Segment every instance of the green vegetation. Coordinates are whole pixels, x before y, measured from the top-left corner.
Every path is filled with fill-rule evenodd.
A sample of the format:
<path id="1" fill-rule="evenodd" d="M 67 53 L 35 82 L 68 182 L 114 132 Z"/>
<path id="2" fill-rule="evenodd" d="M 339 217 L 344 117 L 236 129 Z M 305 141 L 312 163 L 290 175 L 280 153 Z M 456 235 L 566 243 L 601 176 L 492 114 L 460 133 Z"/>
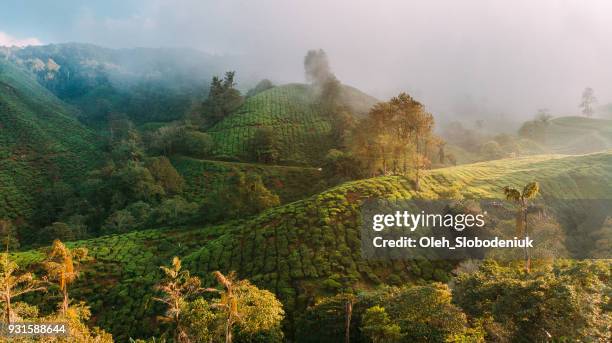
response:
<path id="1" fill-rule="evenodd" d="M 301 199 L 325 189 L 326 185 L 321 171 L 316 168 L 308 167 L 273 166 L 258 164 L 243 163 L 202 160 L 185 157 L 177 157 L 172 160 L 173 164 L 185 180 L 184 197 L 190 201 L 197 202 L 205 201 L 210 196 L 227 190 L 231 177 L 238 173 L 255 174 L 260 175 L 266 188 L 278 195 L 283 204 Z"/>
<path id="2" fill-rule="evenodd" d="M 268 127 L 274 130 L 277 134 L 279 142 L 279 157 L 281 161 L 292 162 L 305 162 L 317 157 L 325 150 L 327 138 L 330 128 L 330 123 L 316 109 L 312 101 L 308 86 L 296 84 L 272 88 L 246 100 L 245 104 L 237 111 L 209 130 L 216 144 L 215 155 L 224 155 L 247 159 L 249 151 L 249 142 L 254 136 L 258 128 Z"/>
<path id="3" fill-rule="evenodd" d="M 519 132 L 520 136 L 531 139 L 542 146 L 542 150 L 554 153 L 573 154 L 580 154 L 604 150 L 612 148 L 612 120 L 601 119 L 582 117 L 561 117 L 553 119 L 539 119 L 527 122 L 522 126 Z"/>
<path id="4" fill-rule="evenodd" d="M 209 131 L 215 142 L 214 155 L 221 157 L 228 156 L 245 160 L 255 160 L 250 151 L 250 143 L 258 129 L 268 128 L 274 131 L 278 139 L 278 159 L 281 164 L 305 164 L 321 160 L 334 143 L 329 136 L 331 132 L 331 123 L 329 117 L 319 109 L 313 89 L 309 86 L 301 84 L 290 84 L 269 89 L 248 98 L 238 110 L 214 126 Z M 372 98 L 354 89 L 343 86 L 341 97 L 348 104 L 363 113 L 364 109 L 359 107 L 369 105 Z"/>
<path id="5" fill-rule="evenodd" d="M 75 112 L 65 105 L 52 94 L 37 83 L 31 75 L 8 62 L 0 61 L 0 189 L 0 218 L 27 219 L 32 213 L 34 205 L 35 195 L 47 187 L 53 181 L 71 183 L 81 180 L 84 175 L 97 164 L 101 154 L 99 141 L 96 135 L 78 123 L 75 117 Z"/>
<path id="6" fill-rule="evenodd" d="M 80 110 L 79 119 L 95 128 L 104 127 L 109 115 L 116 113 L 125 113 L 134 122 L 140 124 L 152 121 L 168 122 L 179 119 L 190 111 L 192 102 L 206 96 L 207 86 L 203 80 L 209 79 L 216 72 L 221 70 L 219 59 L 194 50 L 186 49 L 110 49 L 88 44 L 69 43 L 40 46 L 31 46 L 21 49 L 14 49 L 5 57 L 10 61 L 23 66 L 34 74 L 39 83 L 65 102 L 75 106 Z"/>
<path id="7" fill-rule="evenodd" d="M 138 51 L 114 52 L 87 46 L 60 45 L 20 49 L 0 62 L 0 241 L 7 250 L 0 258 L 0 308 L 4 321 L 69 321 L 72 342 L 105 342 L 116 341 L 155 342 L 441 342 L 610 340 L 610 261 L 569 261 L 587 250 L 606 257 L 612 224 L 606 204 L 594 209 L 601 218 L 590 218 L 569 199 L 611 199 L 612 153 L 608 121 L 585 118 L 553 118 L 544 110 L 517 135 L 487 135 L 480 120 L 473 130 L 454 122 L 444 130 L 445 142 L 434 133 L 434 117 L 420 102 L 404 92 L 382 103 L 338 81 L 323 50 L 309 50 L 303 62 L 309 84 L 274 85 L 266 79 L 243 96 L 237 88 L 233 71 L 212 79 L 209 90 L 191 77 L 171 79 L 178 70 L 154 57 L 139 67 L 119 63 Z M 454 200 L 442 210 L 448 214 L 483 213 L 476 199 L 504 197 L 512 202 L 490 205 L 486 234 L 540 238 L 551 250 L 525 249 L 525 265 L 518 259 L 508 262 L 430 259 L 367 259 L 361 256 L 362 205 L 369 200 Z M 601 151 L 581 156 L 534 154 L 552 151 L 584 152 Z M 100 130 L 99 136 L 80 126 L 75 117 Z M 590 98 L 585 114 L 594 112 Z M 603 222 L 594 233 L 587 228 Z"/>
<path id="8" fill-rule="evenodd" d="M 68 296 L 68 286 L 75 281 L 80 274 L 76 267 L 87 255 L 87 250 L 83 248 L 72 250 L 68 248 L 57 239 L 46 253 L 47 257 L 43 263 L 46 274 L 43 280 L 38 279 L 34 273 L 24 272 L 19 272 L 19 266 L 8 252 L 2 253 L 0 260 L 0 281 L 2 288 L 0 300 L 2 307 L 4 324 L 19 323 L 25 322 L 38 324 L 45 323 L 65 324 L 67 326 L 60 329 L 56 326 L 48 327 L 59 333 L 65 333 L 65 337 L 59 338 L 68 342 L 95 342 L 108 343 L 113 341 L 111 335 L 96 327 L 91 328 L 85 323 L 92 317 L 88 306 L 82 302 L 72 302 Z M 40 301 L 32 303 L 20 301 L 24 296 L 44 293 L 45 300 L 52 304 L 57 300 L 54 296 L 57 290 L 60 295 L 61 301 L 57 311 L 42 309 L 38 306 L 44 303 Z M 5 340 L 6 336 L 0 336 L 0 342 L 58 342 L 57 336 L 39 336 L 11 337 Z"/>
<path id="9" fill-rule="evenodd" d="M 185 265 L 195 274 L 201 276 L 204 284 L 213 284 L 211 270 L 235 271 L 258 286 L 274 292 L 284 304 L 287 315 L 286 335 L 293 336 L 296 312 L 307 307 L 312 299 L 354 289 L 359 285 L 371 286 L 389 283 L 429 280 L 447 281 L 452 267 L 448 262 L 424 261 L 403 261 L 387 262 L 363 260 L 360 255 L 359 226 L 359 205 L 366 197 L 405 198 L 436 198 L 446 196 L 450 188 L 458 189 L 464 197 L 498 197 L 504 185 L 526 184 L 536 174 L 544 197 L 573 198 L 588 197 L 605 199 L 611 192 L 609 183 L 603 182 L 611 177 L 612 152 L 575 157 L 546 155 L 488 162 L 429 171 L 422 176 L 420 193 L 415 191 L 410 181 L 400 176 L 386 177 L 350 182 L 306 199 L 269 210 L 250 220 L 233 222 L 207 228 L 151 230 L 104 237 L 69 244 L 86 247 L 97 263 L 84 267 L 85 278 L 76 281 L 72 297 L 87 299 L 97 317 L 97 323 L 120 338 L 128 335 L 139 337 L 160 333 L 154 323 L 141 320 L 161 311 L 152 302 L 152 288 L 159 280 L 157 267 L 173 256 L 184 256 Z M 16 254 L 20 265 L 28 265 L 40 260 L 40 251 L 30 251 Z"/>

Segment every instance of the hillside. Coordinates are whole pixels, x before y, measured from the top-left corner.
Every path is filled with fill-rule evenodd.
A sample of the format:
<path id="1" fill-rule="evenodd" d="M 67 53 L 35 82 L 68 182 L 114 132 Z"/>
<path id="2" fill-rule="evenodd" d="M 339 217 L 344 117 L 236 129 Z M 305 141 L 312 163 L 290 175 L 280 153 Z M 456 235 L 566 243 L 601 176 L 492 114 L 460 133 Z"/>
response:
<path id="1" fill-rule="evenodd" d="M 556 153 L 571 154 L 580 154 L 604 150 L 612 148 L 612 120 L 582 117 L 562 117 L 551 120 L 543 126 L 543 133 L 539 134 L 540 138 L 541 144 L 552 152 Z"/>
<path id="2" fill-rule="evenodd" d="M 6 58 L 25 67 L 35 75 L 38 82 L 62 100 L 79 108 L 82 122 L 97 126 L 104 122 L 108 113 L 126 113 L 132 121 L 139 124 L 151 121 L 169 121 L 181 118 L 188 110 L 192 100 L 197 99 L 206 94 L 207 84 L 213 75 L 228 69 L 233 60 L 216 57 L 191 49 L 138 48 L 124 49 L 111 49 L 90 44 L 68 43 L 7 49 L 4 55 L 0 50 L 0 58 Z"/>
<path id="3" fill-rule="evenodd" d="M 8 62 L 0 61 L 0 190 L 0 217 L 7 217 L 11 218 L 26 217 L 30 214 L 35 193 L 43 188 L 52 180 L 69 182 L 83 175 L 97 160 L 99 156 L 97 138 L 92 132 L 82 126 L 75 118 L 76 113 L 43 87 L 39 85 L 31 75 Z"/>
<path id="4" fill-rule="evenodd" d="M 401 177 L 382 177 L 349 182 L 308 198 L 269 210 L 254 218 L 211 227 L 187 229 L 167 228 L 104 237 L 70 244 L 88 247 L 95 261 L 87 265 L 85 273 L 74 286 L 73 297 L 86 299 L 91 306 L 98 325 L 110 330 L 119 339 L 149 335 L 160 330 L 152 318 L 164 308 L 152 300 L 152 287 L 160 277 L 157 265 L 167 264 L 173 255 L 183 256 L 186 267 L 210 284 L 210 271 L 237 271 L 240 277 L 248 278 L 258 285 L 276 292 L 284 304 L 288 317 L 289 333 L 296 313 L 322 294 L 330 294 L 346 287 L 367 287 L 383 282 L 393 284 L 408 280 L 448 280 L 449 262 L 409 261 L 384 262 L 363 260 L 360 255 L 359 209 L 363 199 L 368 197 L 401 198 L 442 198 L 451 190 L 459 191 L 465 197 L 499 197 L 504 185 L 519 186 L 535 179 L 540 182 L 543 196 L 566 199 L 587 198 L 611 199 L 612 185 L 608 181 L 612 176 L 612 151 L 583 156 L 544 155 L 479 163 L 429 171 L 422 179 L 422 192 L 414 192 L 411 180 Z M 31 264 L 43 258 L 40 250 L 17 253 L 17 259 L 23 264 Z"/>
<path id="5" fill-rule="evenodd" d="M 325 186 L 321 171 L 315 168 L 305 167 L 279 166 L 245 163 L 203 160 L 184 157 L 175 157 L 171 162 L 185 180 L 186 184 L 184 195 L 189 201 L 201 202 L 208 196 L 217 192 L 227 191 L 228 179 L 239 172 L 256 174 L 261 176 L 266 187 L 280 197 L 281 203 L 285 203 L 299 200 L 323 190 Z"/>
<path id="6" fill-rule="evenodd" d="M 268 127 L 273 129 L 279 141 L 280 158 L 282 162 L 302 164 L 318 159 L 328 150 L 332 143 L 328 136 L 332 127 L 328 117 L 320 111 L 314 100 L 313 92 L 310 86 L 302 84 L 290 84 L 272 88 L 247 99 L 245 103 L 235 112 L 209 130 L 216 144 L 215 154 L 240 158 L 247 158 L 249 154 L 249 142 L 258 128 Z M 344 86 L 341 96 L 343 103 L 352 108 L 355 114 L 363 116 L 377 100 L 351 87 Z"/>

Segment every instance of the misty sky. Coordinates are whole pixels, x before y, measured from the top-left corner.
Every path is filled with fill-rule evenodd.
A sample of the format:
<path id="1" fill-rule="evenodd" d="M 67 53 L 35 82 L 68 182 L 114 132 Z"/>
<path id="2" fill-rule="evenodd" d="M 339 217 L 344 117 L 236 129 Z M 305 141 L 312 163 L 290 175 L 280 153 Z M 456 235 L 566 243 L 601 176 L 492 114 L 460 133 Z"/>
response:
<path id="1" fill-rule="evenodd" d="M 68 42 L 87 42 L 110 47 L 192 47 L 206 52 L 247 56 L 251 62 L 250 71 L 278 82 L 304 81 L 302 59 L 308 49 L 323 48 L 328 53 L 334 71 L 340 80 L 382 98 L 404 89 L 424 102 L 434 113 L 444 115 L 463 115 L 468 114 L 529 118 L 540 108 L 550 108 L 554 115 L 577 114 L 581 91 L 587 86 L 593 87 L 601 105 L 612 101 L 612 1 L 484 0 L 415 1 L 305 0 L 207 0 L 177 1 L 166 0 L 44 1 L 9 0 L 2 2 L 0 13 L 0 45 L 17 45 Z"/>

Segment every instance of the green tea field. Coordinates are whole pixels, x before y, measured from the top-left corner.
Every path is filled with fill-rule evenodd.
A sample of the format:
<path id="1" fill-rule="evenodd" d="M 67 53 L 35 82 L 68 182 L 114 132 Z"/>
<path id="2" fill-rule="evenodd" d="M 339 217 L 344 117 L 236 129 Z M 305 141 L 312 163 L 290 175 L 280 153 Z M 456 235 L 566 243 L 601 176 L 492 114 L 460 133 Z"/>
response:
<path id="1" fill-rule="evenodd" d="M 231 156 L 239 158 L 246 158 L 249 154 L 249 140 L 253 138 L 256 130 L 263 127 L 272 128 L 276 134 L 279 144 L 280 160 L 285 163 L 303 164 L 319 158 L 325 154 L 332 143 L 329 137 L 331 126 L 329 119 L 326 114 L 321 112 L 314 102 L 315 97 L 310 86 L 303 84 L 291 84 L 272 88 L 250 98 L 234 113 L 209 130 L 216 144 L 215 156 Z M 342 100 L 355 108 L 355 113 L 362 115 L 374 103 L 375 99 L 353 88 L 346 87 L 342 95 Z"/>
<path id="2" fill-rule="evenodd" d="M 396 284 L 406 281 L 433 280 L 448 281 L 451 262 L 411 261 L 380 262 L 362 259 L 360 252 L 360 207 L 363 200 L 370 197 L 393 199 L 434 199 L 447 197 L 450 192 L 458 192 L 466 198 L 501 196 L 502 188 L 507 185 L 519 186 L 536 179 L 541 185 L 542 196 L 566 199 L 585 198 L 611 199 L 612 186 L 608 181 L 612 176 L 612 151 L 582 156 L 544 155 L 487 162 L 428 171 L 421 182 L 421 191 L 415 191 L 412 180 L 397 176 L 376 178 L 349 182 L 305 199 L 270 209 L 251 219 L 224 223 L 218 226 L 194 228 L 168 228 L 129 233 L 70 243 L 71 246 L 87 247 L 93 259 L 85 265 L 85 273 L 74 286 L 73 298 L 87 300 L 96 316 L 95 323 L 111 331 L 118 340 L 159 333 L 153 317 L 163 309 L 152 300 L 153 286 L 159 278 L 158 265 L 167 264 L 172 255 L 180 256 L 189 270 L 202 277 L 206 284 L 212 284 L 211 271 L 218 270 L 226 272 L 233 270 L 260 286 L 275 292 L 285 307 L 290 329 L 296 314 L 318 297 L 354 287 L 370 287 L 381 283 Z M 34 266 L 42 257 L 40 250 L 15 253 L 20 264 Z"/>

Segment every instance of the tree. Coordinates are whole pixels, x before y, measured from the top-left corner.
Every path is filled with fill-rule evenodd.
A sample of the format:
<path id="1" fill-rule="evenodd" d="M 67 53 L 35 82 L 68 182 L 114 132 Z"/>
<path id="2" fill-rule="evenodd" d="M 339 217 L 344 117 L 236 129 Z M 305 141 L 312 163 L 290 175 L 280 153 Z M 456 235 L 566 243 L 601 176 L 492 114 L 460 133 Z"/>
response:
<path id="1" fill-rule="evenodd" d="M 398 292 L 392 296 L 388 310 L 390 315 L 400 326 L 404 342 L 440 342 L 447 341 L 450 336 L 465 334 L 467 326 L 467 317 L 460 308 L 452 304 L 452 294 L 447 285 L 435 283 L 430 285 L 405 287 L 400 288 Z"/>
<path id="2" fill-rule="evenodd" d="M 0 254 L 0 301 L 4 303 L 4 318 L 7 324 L 11 323 L 14 317 L 12 305 L 12 299 L 21 295 L 33 292 L 47 290 L 43 282 L 36 279 L 32 273 L 23 273 L 17 274 L 19 267 L 15 262 L 11 260 L 8 251 Z"/>
<path id="3" fill-rule="evenodd" d="M 78 267 L 87 257 L 87 249 L 83 248 L 76 248 L 71 250 L 64 245 L 61 241 L 56 239 L 47 254 L 47 258 L 43 263 L 43 265 L 47 271 L 49 279 L 56 281 L 62 294 L 63 298 L 61 305 L 62 314 L 66 315 L 69 305 L 68 286 L 75 281 L 79 274 Z"/>
<path id="4" fill-rule="evenodd" d="M 235 275 L 231 274 L 227 277 L 220 272 L 217 271 L 213 273 L 218 283 L 223 287 L 223 290 L 218 292 L 221 294 L 221 298 L 214 306 L 221 309 L 224 317 L 224 335 L 226 343 L 232 343 L 232 335 L 233 325 L 240 319 L 240 315 L 238 311 L 238 302 L 236 297 L 234 294 L 234 281 Z M 216 289 L 209 289 L 209 291 L 219 291 Z"/>
<path id="5" fill-rule="evenodd" d="M 364 175 L 360 161 L 354 155 L 335 149 L 330 149 L 326 155 L 323 163 L 322 170 L 327 180 L 332 180 L 331 183 L 340 183 L 347 180 L 352 180 L 361 178 Z"/>
<path id="6" fill-rule="evenodd" d="M 129 210 L 124 209 L 113 212 L 105 221 L 102 227 L 102 232 L 106 234 L 117 233 L 124 233 L 132 231 L 136 228 L 137 224 L 133 215 Z"/>
<path id="7" fill-rule="evenodd" d="M 174 336 L 174 342 L 190 342 L 187 332 L 182 320 L 182 315 L 189 298 L 203 291 L 199 278 L 190 275 L 189 271 L 182 269 L 181 261 L 178 257 L 174 257 L 170 267 L 162 266 L 160 268 L 164 274 L 164 280 L 154 287 L 164 295 L 153 299 L 163 303 L 167 306 L 165 314 L 159 318 L 163 321 L 173 325 Z"/>
<path id="8" fill-rule="evenodd" d="M 186 201 L 186 200 L 179 196 L 172 197 L 174 198 L 165 199 L 155 210 L 153 215 L 156 222 L 162 225 L 183 225 L 192 221 L 196 214 L 198 209 L 198 204 Z"/>
<path id="9" fill-rule="evenodd" d="M 212 79 L 208 96 L 203 105 L 204 114 L 208 120 L 210 126 L 215 124 L 228 115 L 240 106 L 241 106 L 244 100 L 239 91 L 235 87 L 235 71 L 227 71 L 222 79 L 216 76 Z"/>
<path id="10" fill-rule="evenodd" d="M 384 307 L 376 305 L 366 310 L 362 317 L 361 330 L 364 335 L 371 339 L 373 343 L 390 343 L 399 341 L 402 336 L 400 326 L 391 321 Z"/>
<path id="11" fill-rule="evenodd" d="M 440 139 L 437 143 L 438 151 L 438 157 L 439 163 L 444 164 L 446 163 L 446 158 L 445 147 L 447 143 Z"/>
<path id="12" fill-rule="evenodd" d="M 579 106 L 582 110 L 582 114 L 588 117 L 592 117 L 594 113 L 594 111 L 593 106 L 597 103 L 597 99 L 594 95 L 594 91 L 592 88 L 588 87 L 586 88 L 585 88 L 582 94 L 582 100 Z"/>
<path id="13" fill-rule="evenodd" d="M 298 332 L 299 342 L 346 342 L 347 338 L 347 328 L 349 332 L 349 338 L 357 338 L 355 327 L 350 325 L 355 316 L 358 323 L 360 313 L 358 313 L 360 301 L 354 294 L 343 293 L 339 293 L 333 296 L 321 299 L 307 309 L 302 316 L 298 325 Z M 349 313 L 351 321 L 349 321 Z"/>
<path id="14" fill-rule="evenodd" d="M 531 182 L 525 185 L 522 192 L 510 186 L 505 186 L 503 190 L 506 199 L 511 201 L 518 205 L 516 221 L 516 232 L 518 236 L 526 238 L 528 234 L 526 226 L 527 224 L 527 211 L 529 204 L 529 200 L 534 199 L 538 195 L 540 190 L 538 182 Z M 527 244 L 524 248 L 525 262 L 525 269 L 528 273 L 530 270 L 531 261 Z"/>
<path id="15" fill-rule="evenodd" d="M 130 135 L 134 130 L 133 123 L 129 119 L 127 115 L 122 113 L 111 113 L 107 115 L 108 119 L 108 127 L 109 133 L 110 143 L 113 144 L 120 141 L 129 139 Z"/>
<path id="16" fill-rule="evenodd" d="M 63 240 L 67 241 L 71 241 L 75 240 L 78 235 L 69 225 L 63 222 L 55 222 L 43 228 L 40 233 L 39 242 L 43 242 L 47 243 L 47 244 L 55 239 Z"/>
<path id="17" fill-rule="evenodd" d="M 346 299 L 345 306 L 345 324 L 344 328 L 345 336 L 345 343 L 349 343 L 350 341 L 350 333 L 351 323 L 353 312 L 353 305 L 356 299 L 355 298 L 352 294 L 348 294 Z"/>
<path id="18" fill-rule="evenodd" d="M 331 70 L 327 56 L 324 50 L 321 49 L 317 50 L 309 50 L 306 55 L 304 59 L 304 65 L 305 73 L 307 81 L 312 82 L 316 87 L 320 86 L 329 79 L 330 75 L 332 75 Z"/>
<path id="19" fill-rule="evenodd" d="M 19 241 L 17 235 L 17 231 L 12 221 L 5 219 L 0 219 L 0 234 L 2 238 L 1 245 L 2 243 L 2 247 L 6 247 L 8 249 L 15 249 L 19 247 Z"/>
<path id="20" fill-rule="evenodd" d="M 480 153 L 485 160 L 492 160 L 499 159 L 504 157 L 504 152 L 503 152 L 499 143 L 495 141 L 489 141 L 487 142 L 481 146 Z"/>
<path id="21" fill-rule="evenodd" d="M 420 173 L 421 169 L 427 168 L 430 162 L 427 156 L 426 147 L 431 137 L 434 123 L 433 116 L 429 113 L 425 111 L 423 105 L 405 93 L 400 93 L 398 96 L 391 99 L 390 104 L 395 107 L 399 120 L 399 137 L 404 140 L 411 139 L 415 148 L 414 159 L 414 163 L 416 171 L 415 180 L 415 188 L 418 192 L 420 188 Z"/>
<path id="22" fill-rule="evenodd" d="M 605 285 L 610 275 L 609 262 L 589 260 L 579 261 L 558 260 L 552 265 L 543 266 L 528 274 L 513 266 L 505 266 L 491 260 L 486 260 L 475 272 L 461 273 L 455 278 L 453 293 L 453 302 L 460 306 L 471 318 L 483 318 L 487 341 L 504 342 L 554 342 L 558 341 L 607 342 L 612 338 L 609 325 L 611 320 L 610 311 L 606 310 L 609 299 L 605 292 L 610 287 Z"/>
<path id="23" fill-rule="evenodd" d="M 279 153 L 279 144 L 277 135 L 272 128 L 264 127 L 256 130 L 250 144 L 253 150 L 255 159 L 257 162 L 269 164 L 273 164 L 278 161 Z"/>
<path id="24" fill-rule="evenodd" d="M 152 158 L 147 161 L 146 166 L 155 180 L 157 184 L 161 185 L 167 194 L 173 195 L 181 192 L 184 184 L 184 181 L 182 177 L 174 167 L 166 156 L 160 156 L 162 157 Z"/>
<path id="25" fill-rule="evenodd" d="M 234 326 L 238 328 L 240 334 L 248 336 L 253 336 L 260 333 L 269 333 L 274 337 L 280 335 L 280 324 L 284 316 L 282 305 L 270 291 L 258 289 L 247 280 L 236 280 L 235 274 L 231 273 L 227 276 L 216 270 L 213 274 L 217 281 L 222 286 L 221 290 L 210 288 L 207 290 L 219 294 L 220 298 L 213 303 L 213 307 L 221 310 L 221 314 L 224 322 L 224 334 L 226 343 L 231 343 Z"/>
<path id="26" fill-rule="evenodd" d="M 185 155 L 193 157 L 202 158 L 209 156 L 212 152 L 214 147 L 214 142 L 211 136 L 207 133 L 196 131 L 189 130 L 184 133 L 180 142 L 180 152 Z"/>
<path id="27" fill-rule="evenodd" d="M 238 192 L 240 193 L 241 203 L 244 209 L 244 213 L 256 214 L 266 209 L 280 205 L 280 198 L 265 186 L 260 175 L 252 173 L 242 174 L 239 176 L 238 187 Z"/>
<path id="28" fill-rule="evenodd" d="M 178 124 L 179 123 L 173 123 L 161 127 L 153 133 L 148 135 L 148 148 L 154 153 L 160 153 L 166 156 L 172 156 L 180 150 L 181 141 L 186 133 L 186 127 Z"/>
<path id="29" fill-rule="evenodd" d="M 189 338 L 196 342 L 213 342 L 214 339 L 219 337 L 217 327 L 218 317 L 210 303 L 202 298 L 197 298 L 199 299 L 186 303 L 182 311 L 182 318 L 181 320 Z"/>

